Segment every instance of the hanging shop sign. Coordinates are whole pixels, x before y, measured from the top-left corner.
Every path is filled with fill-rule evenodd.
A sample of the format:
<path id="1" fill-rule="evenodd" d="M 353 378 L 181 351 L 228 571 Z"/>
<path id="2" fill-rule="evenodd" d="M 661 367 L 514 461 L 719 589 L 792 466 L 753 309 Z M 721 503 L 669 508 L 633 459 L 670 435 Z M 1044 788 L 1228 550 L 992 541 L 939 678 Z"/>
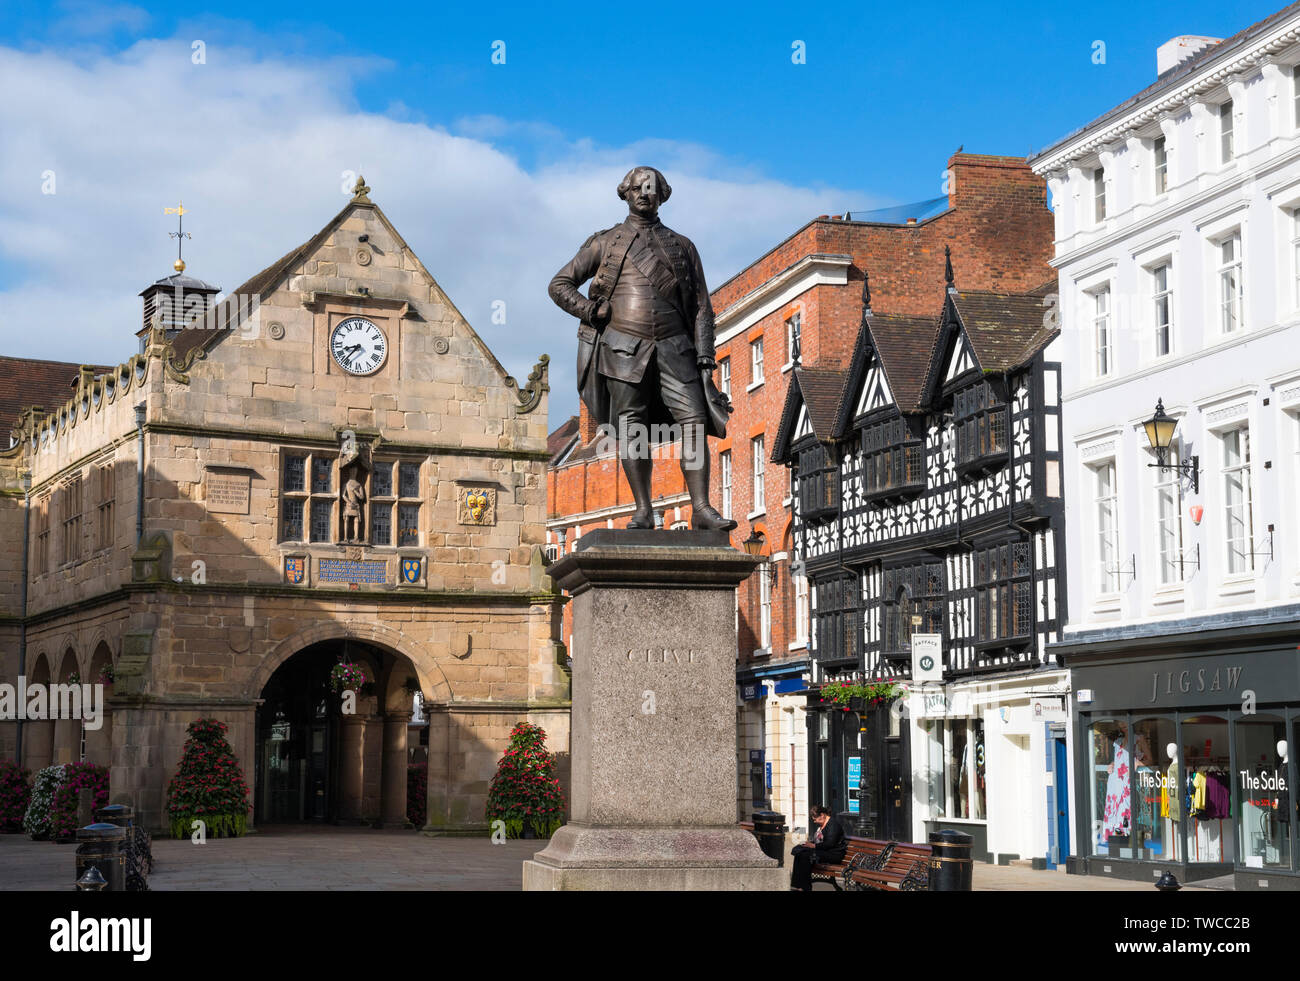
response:
<path id="1" fill-rule="evenodd" d="M 912 678 L 913 682 L 942 682 L 943 674 L 942 635 L 938 633 L 914 633 L 911 638 Z"/>

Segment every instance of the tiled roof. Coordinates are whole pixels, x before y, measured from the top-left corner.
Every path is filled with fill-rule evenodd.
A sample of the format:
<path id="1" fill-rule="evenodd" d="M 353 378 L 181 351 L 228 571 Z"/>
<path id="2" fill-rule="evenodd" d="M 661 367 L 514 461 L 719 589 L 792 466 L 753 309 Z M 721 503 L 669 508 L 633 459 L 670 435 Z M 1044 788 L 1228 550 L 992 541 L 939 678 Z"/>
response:
<path id="1" fill-rule="evenodd" d="M 770 460 L 779 463 L 788 462 L 790 446 L 794 439 L 799 414 L 798 405 L 806 406 L 814 435 L 821 441 L 829 442 L 833 439 L 843 392 L 849 375 L 847 370 L 812 368 L 800 366 L 794 369 L 792 381 L 787 387 L 777 432 L 772 444 Z"/>
<path id="2" fill-rule="evenodd" d="M 795 368 L 795 374 L 813 430 L 818 439 L 826 441 L 832 440 L 841 397 L 844 389 L 847 373 L 841 370 L 804 367 Z"/>
<path id="3" fill-rule="evenodd" d="M 7 442 L 8 431 L 16 425 L 22 410 L 33 405 L 39 405 L 50 412 L 72 397 L 80 366 L 78 363 L 18 358 L 0 356 L 0 445 Z M 108 367 L 91 365 L 97 374 L 109 371 Z"/>
<path id="4" fill-rule="evenodd" d="M 986 371 L 1004 371 L 1020 366 L 1031 358 L 1060 332 L 1045 323 L 1049 309 L 1042 294 L 1008 294 L 974 291 L 960 291 L 952 297 L 953 304 L 981 368 Z"/>
<path id="5" fill-rule="evenodd" d="M 219 288 L 204 281 L 179 273 L 159 279 L 137 295 L 142 296 L 155 287 L 161 286 L 170 292 L 179 289 L 185 291 L 202 291 L 219 292 Z"/>
<path id="6" fill-rule="evenodd" d="M 560 457 L 571 447 L 578 437 L 579 417 L 574 414 L 547 436 L 547 450 L 550 464 L 554 465 Z"/>
<path id="7" fill-rule="evenodd" d="M 918 406 L 935 346 L 940 321 L 936 318 L 872 313 L 869 319 L 869 329 L 897 407 L 904 412 L 914 412 Z"/>

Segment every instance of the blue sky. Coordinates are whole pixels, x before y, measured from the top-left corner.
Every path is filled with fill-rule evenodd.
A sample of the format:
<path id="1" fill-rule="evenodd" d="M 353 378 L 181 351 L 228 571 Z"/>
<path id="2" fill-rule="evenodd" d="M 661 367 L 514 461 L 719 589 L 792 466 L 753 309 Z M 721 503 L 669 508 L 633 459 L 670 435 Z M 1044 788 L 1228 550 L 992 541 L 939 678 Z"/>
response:
<path id="1" fill-rule="evenodd" d="M 137 290 L 164 272 L 171 256 L 160 209 L 180 196 L 194 209 L 191 271 L 228 289 L 314 232 L 339 208 L 339 172 L 360 166 L 391 219 L 511 371 L 525 374 L 542 346 L 554 357 L 552 420 L 575 407 L 568 368 L 572 326 L 544 300 L 545 283 L 589 231 L 620 219 L 619 203 L 604 186 L 634 162 L 657 163 L 677 190 L 663 217 L 699 244 L 711 285 L 718 285 L 810 217 L 825 211 L 863 210 L 936 197 L 945 161 L 953 150 L 1024 155 L 1048 145 L 1153 81 L 1156 46 L 1176 34 L 1230 35 L 1279 8 L 1273 2 L 1033 4 L 635 4 L 573 5 L 312 3 L 308 8 L 234 1 L 203 13 L 163 3 L 76 3 L 0 5 L 0 78 L 8 94 L 0 113 L 0 242 L 0 350 L 13 355 L 115 361 L 129 354 Z M 94 314 L 73 332 L 80 353 L 49 349 L 48 339 L 14 328 L 26 316 L 78 288 Z M 506 297 L 520 314 L 497 341 L 482 324 L 495 298 Z M 59 174 L 61 193 L 43 199 L 31 191 L 46 168 Z M 492 64 L 492 42 L 505 41 L 505 65 Z M 806 44 L 806 64 L 791 63 L 794 41 Z M 205 64 L 191 64 L 193 41 L 204 43 Z M 1105 42 L 1105 64 L 1093 63 L 1094 41 Z M 155 153 L 145 133 L 168 134 Z"/>

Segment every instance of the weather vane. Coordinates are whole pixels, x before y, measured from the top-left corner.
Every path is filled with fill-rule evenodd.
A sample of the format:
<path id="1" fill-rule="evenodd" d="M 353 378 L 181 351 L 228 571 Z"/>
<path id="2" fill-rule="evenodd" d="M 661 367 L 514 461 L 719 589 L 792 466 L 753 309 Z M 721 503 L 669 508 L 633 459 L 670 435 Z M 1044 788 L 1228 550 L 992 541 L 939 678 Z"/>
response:
<path id="1" fill-rule="evenodd" d="M 164 214 L 176 214 L 178 218 L 178 231 L 168 233 L 170 237 L 178 239 L 178 256 L 173 268 L 179 273 L 184 271 L 185 265 L 182 256 L 182 240 L 192 237 L 183 231 L 183 216 L 186 212 L 182 202 L 178 202 L 177 208 L 164 208 Z"/>

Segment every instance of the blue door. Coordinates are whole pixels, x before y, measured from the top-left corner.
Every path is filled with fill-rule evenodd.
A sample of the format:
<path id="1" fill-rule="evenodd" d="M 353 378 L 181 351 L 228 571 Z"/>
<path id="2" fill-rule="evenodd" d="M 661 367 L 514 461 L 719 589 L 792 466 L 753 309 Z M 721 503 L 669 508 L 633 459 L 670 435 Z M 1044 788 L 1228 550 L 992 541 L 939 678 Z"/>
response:
<path id="1" fill-rule="evenodd" d="M 1055 843 L 1054 854 L 1048 855 L 1048 865 L 1051 869 L 1063 863 L 1070 854 L 1068 757 L 1065 737 L 1055 737 L 1054 741 L 1054 772 L 1053 776 L 1055 813 Z"/>

